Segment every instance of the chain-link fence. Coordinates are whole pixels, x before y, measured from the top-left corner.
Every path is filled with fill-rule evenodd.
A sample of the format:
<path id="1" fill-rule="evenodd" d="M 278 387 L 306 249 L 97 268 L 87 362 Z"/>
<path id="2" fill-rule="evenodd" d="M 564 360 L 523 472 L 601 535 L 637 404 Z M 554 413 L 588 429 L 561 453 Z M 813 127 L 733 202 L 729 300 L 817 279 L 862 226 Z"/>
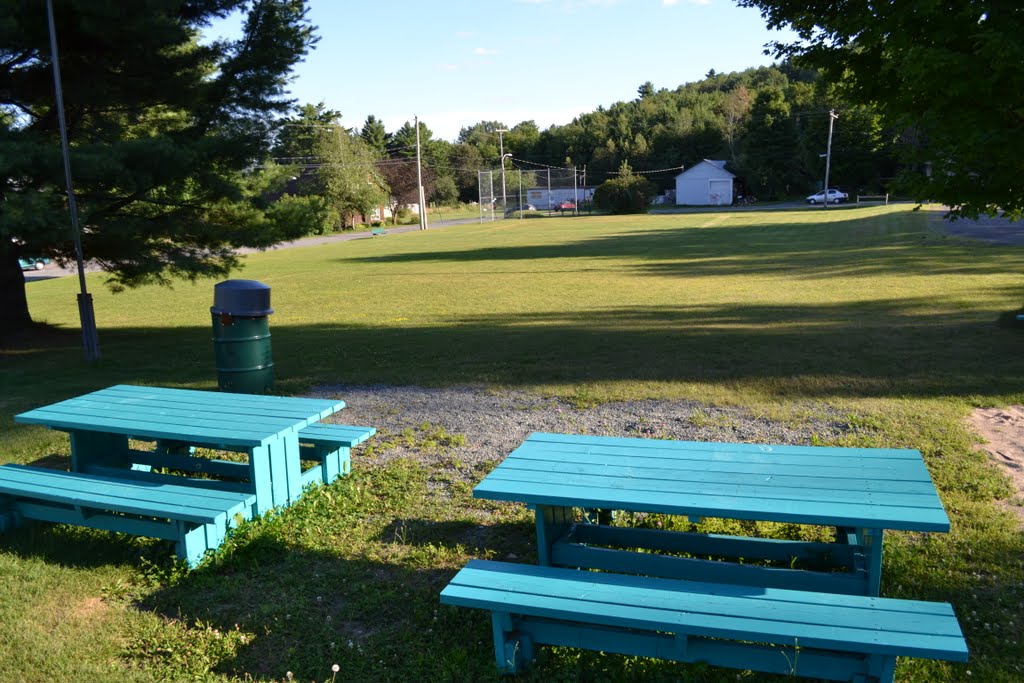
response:
<path id="1" fill-rule="evenodd" d="M 486 170 L 478 173 L 479 196 L 481 211 L 481 221 L 505 217 L 522 217 L 526 212 L 536 211 L 566 215 L 578 213 L 581 209 L 589 210 L 595 188 L 585 185 L 585 173 L 574 167 L 553 167 L 512 158 L 505 169 Z"/>

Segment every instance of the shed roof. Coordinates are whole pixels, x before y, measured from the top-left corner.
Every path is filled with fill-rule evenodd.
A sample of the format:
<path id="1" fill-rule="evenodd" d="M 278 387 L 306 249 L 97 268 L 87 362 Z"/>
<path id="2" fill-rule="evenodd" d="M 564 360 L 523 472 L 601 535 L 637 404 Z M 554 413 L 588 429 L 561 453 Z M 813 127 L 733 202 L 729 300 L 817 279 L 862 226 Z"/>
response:
<path id="1" fill-rule="evenodd" d="M 725 170 L 726 160 L 712 160 L 704 159 L 696 164 L 678 174 L 676 178 L 689 174 L 699 168 L 706 164 L 711 166 L 723 172 L 732 178 L 737 177 L 726 169 Z"/>

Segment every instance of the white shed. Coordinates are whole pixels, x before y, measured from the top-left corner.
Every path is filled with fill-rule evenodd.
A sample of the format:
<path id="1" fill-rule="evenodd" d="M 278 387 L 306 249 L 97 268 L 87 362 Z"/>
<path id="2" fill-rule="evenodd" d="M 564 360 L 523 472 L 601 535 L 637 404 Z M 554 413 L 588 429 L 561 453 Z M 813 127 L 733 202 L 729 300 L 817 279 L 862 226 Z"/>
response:
<path id="1" fill-rule="evenodd" d="M 733 201 L 733 184 L 735 175 L 724 169 L 726 162 L 722 161 L 705 159 L 676 176 L 676 204 L 681 205 L 731 205 Z"/>

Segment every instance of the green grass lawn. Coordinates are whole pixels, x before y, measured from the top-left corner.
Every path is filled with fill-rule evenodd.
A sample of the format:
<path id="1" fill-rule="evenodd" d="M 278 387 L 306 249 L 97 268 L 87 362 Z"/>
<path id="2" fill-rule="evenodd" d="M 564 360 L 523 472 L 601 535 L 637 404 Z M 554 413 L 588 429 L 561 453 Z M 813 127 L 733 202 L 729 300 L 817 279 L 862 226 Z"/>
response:
<path id="1" fill-rule="evenodd" d="M 969 641 L 973 660 L 966 666 L 900 660 L 899 681 L 967 680 L 1020 681 L 1019 609 L 1024 602 L 1024 536 L 1000 503 L 1013 497 L 1007 482 L 972 450 L 974 438 L 961 421 L 972 407 L 1024 401 L 1022 332 L 996 325 L 996 317 L 1021 305 L 1024 249 L 953 241 L 929 230 L 925 216 L 904 206 L 887 207 L 499 221 L 251 255 L 241 276 L 273 287 L 271 327 L 279 392 L 296 394 L 321 383 L 464 384 L 519 388 L 569 398 L 581 407 L 619 398 L 686 398 L 739 407 L 768 419 L 795 421 L 839 411 L 851 426 L 837 445 L 911 447 L 923 451 L 954 525 L 949 535 L 887 535 L 884 595 L 953 601 Z M 530 557 L 531 525 L 524 509 L 470 499 L 469 486 L 485 474 L 453 462 L 441 473 L 404 460 L 367 471 L 355 456 L 354 476 L 312 493 L 288 511 L 245 525 L 207 567 L 187 574 L 169 562 L 167 545 L 65 527 L 35 526 L 0 538 L 0 680 L 283 680 L 291 670 L 298 680 L 330 680 L 332 663 L 340 666 L 339 680 L 492 680 L 489 622 L 481 614 L 439 607 L 436 593 L 468 557 Z M 90 367 L 81 362 L 74 278 L 29 283 L 28 295 L 39 334 L 0 349 L 0 462 L 28 462 L 69 449 L 63 434 L 13 424 L 16 412 L 119 382 L 215 389 L 210 323 L 211 281 L 109 294 L 99 274 L 90 276 L 103 359 Z M 539 680 L 735 680 L 735 672 L 544 648 L 534 676 Z"/>

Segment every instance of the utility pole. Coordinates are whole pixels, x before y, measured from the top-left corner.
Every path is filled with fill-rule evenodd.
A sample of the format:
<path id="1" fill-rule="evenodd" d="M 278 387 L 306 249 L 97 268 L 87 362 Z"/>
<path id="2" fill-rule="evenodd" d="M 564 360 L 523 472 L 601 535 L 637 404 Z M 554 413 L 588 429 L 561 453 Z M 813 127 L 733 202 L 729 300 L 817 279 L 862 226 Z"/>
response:
<path id="1" fill-rule="evenodd" d="M 418 182 L 419 224 L 421 230 L 427 230 L 427 223 L 425 199 L 422 177 L 420 134 L 418 122 L 418 117 L 414 115 L 414 122 L 416 130 L 416 149 L 417 171 Z"/>
<path id="2" fill-rule="evenodd" d="M 84 262 L 79 219 L 70 166 L 69 147 L 65 116 L 52 0 L 46 0 L 52 64 L 54 76 L 58 120 L 69 209 L 72 226 L 75 252 L 79 278 L 80 292 L 77 298 L 81 324 L 84 357 L 86 361 L 97 361 L 100 357 L 100 351 L 92 298 L 87 289 L 84 271 Z"/>
<path id="3" fill-rule="evenodd" d="M 504 161 L 505 157 L 503 149 L 503 138 L 502 136 L 504 132 L 509 132 L 508 129 L 500 129 L 500 128 L 495 131 L 499 134 L 499 139 L 501 170 L 502 194 L 503 201 L 502 206 L 503 213 L 507 207 L 507 201 L 505 179 L 505 170 Z"/>
<path id="4" fill-rule="evenodd" d="M 577 208 L 574 210 L 574 214 L 578 214 L 579 197 L 578 194 L 578 173 L 577 168 L 574 164 L 573 169 L 573 190 L 574 204 Z"/>
<path id="5" fill-rule="evenodd" d="M 828 193 L 829 187 L 830 163 L 832 142 L 834 122 L 838 117 L 833 108 L 829 113 L 829 130 L 826 155 L 826 159 L 824 197 L 823 207 L 827 210 L 829 199 Z"/>

